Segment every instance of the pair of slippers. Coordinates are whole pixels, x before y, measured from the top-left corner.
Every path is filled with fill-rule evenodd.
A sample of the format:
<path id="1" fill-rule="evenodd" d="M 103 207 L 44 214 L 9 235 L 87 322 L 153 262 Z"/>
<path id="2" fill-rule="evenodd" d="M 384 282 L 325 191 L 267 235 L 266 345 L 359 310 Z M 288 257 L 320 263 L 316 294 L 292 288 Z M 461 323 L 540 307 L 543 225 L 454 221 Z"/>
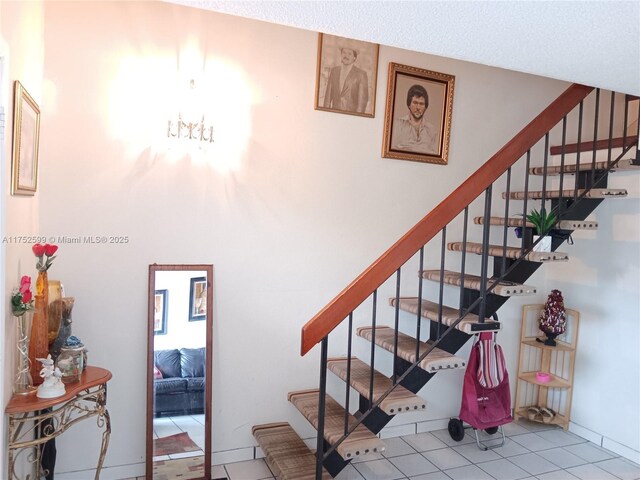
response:
<path id="1" fill-rule="evenodd" d="M 540 407 L 532 406 L 527 408 L 527 415 L 529 420 L 532 421 L 542 422 L 546 424 L 550 423 L 554 418 L 556 414 L 553 410 L 545 407 Z"/>

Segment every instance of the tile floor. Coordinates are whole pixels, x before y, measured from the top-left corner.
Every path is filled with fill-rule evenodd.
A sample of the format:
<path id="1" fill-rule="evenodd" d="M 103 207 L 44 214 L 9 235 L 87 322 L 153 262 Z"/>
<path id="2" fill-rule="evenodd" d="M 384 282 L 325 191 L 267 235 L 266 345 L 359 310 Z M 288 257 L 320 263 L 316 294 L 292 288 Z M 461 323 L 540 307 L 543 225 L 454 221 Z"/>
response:
<path id="1" fill-rule="evenodd" d="M 560 428 L 523 421 L 504 426 L 506 441 L 503 447 L 483 452 L 477 448 L 472 430 L 467 430 L 467 436 L 460 442 L 453 441 L 446 430 L 436 431 L 385 439 L 386 451 L 382 454 L 370 455 L 354 461 L 337 476 L 338 480 L 525 480 L 533 479 L 546 480 L 640 480 L 640 466 Z M 214 466 L 213 477 L 234 480 L 257 480 L 274 479 L 273 475 L 263 459 Z M 188 428 L 192 421 L 185 419 L 165 419 L 170 421 L 160 421 L 156 431 L 162 436 L 179 432 L 174 429 Z"/>

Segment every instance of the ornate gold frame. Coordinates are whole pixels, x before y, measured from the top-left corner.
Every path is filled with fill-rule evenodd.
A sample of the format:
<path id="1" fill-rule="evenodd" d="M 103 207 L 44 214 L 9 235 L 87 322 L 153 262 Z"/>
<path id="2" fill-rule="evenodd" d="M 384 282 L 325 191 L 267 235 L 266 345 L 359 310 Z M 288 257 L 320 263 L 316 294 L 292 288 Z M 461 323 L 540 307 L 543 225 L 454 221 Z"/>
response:
<path id="1" fill-rule="evenodd" d="M 389 158 L 446 165 L 448 160 L 455 77 L 451 75 L 394 63 L 389 63 L 388 88 L 386 102 L 382 157 Z M 408 89 L 403 87 L 408 83 L 415 83 L 425 88 L 430 98 L 428 107 L 425 115 L 438 121 L 438 134 L 437 151 L 433 153 L 425 153 L 405 148 L 392 147 L 392 138 L 394 125 L 406 110 L 394 111 L 402 100 L 404 103 Z M 402 83 L 403 91 L 398 92 L 398 83 Z M 406 104 L 401 103 L 404 109 L 406 109 Z M 432 112 L 436 109 L 437 115 Z M 402 96 L 397 98 L 398 93 Z"/>
<path id="2" fill-rule="evenodd" d="M 11 195 L 34 195 L 37 189 L 39 142 L 40 118 L 40 110 L 37 104 L 18 80 L 14 83 L 14 112 L 13 145 L 12 178 Z M 25 178 L 28 172 L 31 178 Z"/>

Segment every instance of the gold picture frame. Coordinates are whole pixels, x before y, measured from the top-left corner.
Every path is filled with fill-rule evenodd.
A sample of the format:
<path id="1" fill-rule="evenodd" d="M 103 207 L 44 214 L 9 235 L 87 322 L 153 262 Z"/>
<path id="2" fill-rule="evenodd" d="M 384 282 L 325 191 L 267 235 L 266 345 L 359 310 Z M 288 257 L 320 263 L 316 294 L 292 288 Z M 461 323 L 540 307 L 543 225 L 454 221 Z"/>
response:
<path id="1" fill-rule="evenodd" d="M 320 110 L 373 118 L 375 114 L 375 106 L 379 45 L 327 34 L 319 33 L 315 101 L 315 109 Z M 349 72 L 340 76 L 343 68 Z"/>
<path id="2" fill-rule="evenodd" d="M 12 175 L 11 194 L 16 195 L 34 195 L 37 189 L 40 118 L 40 110 L 37 104 L 18 80 L 14 83 L 14 113 Z"/>
<path id="3" fill-rule="evenodd" d="M 446 165 L 448 160 L 455 76 L 390 62 L 384 127 L 382 157 L 388 158 Z"/>

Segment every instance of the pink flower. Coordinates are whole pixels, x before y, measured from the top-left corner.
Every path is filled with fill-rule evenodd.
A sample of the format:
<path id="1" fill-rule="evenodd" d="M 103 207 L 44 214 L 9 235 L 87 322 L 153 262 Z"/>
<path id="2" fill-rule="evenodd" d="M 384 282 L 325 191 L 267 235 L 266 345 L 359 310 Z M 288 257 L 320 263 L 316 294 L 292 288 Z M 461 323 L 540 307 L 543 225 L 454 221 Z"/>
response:
<path id="1" fill-rule="evenodd" d="M 29 276 L 24 275 L 21 279 L 19 290 L 20 292 L 24 294 L 26 292 L 30 290 L 31 284 L 31 280 L 30 276 Z"/>
<path id="2" fill-rule="evenodd" d="M 22 301 L 23 303 L 27 303 L 31 302 L 32 298 L 32 294 L 31 290 L 27 290 L 27 291 L 22 293 Z"/>
<path id="3" fill-rule="evenodd" d="M 58 245 L 48 244 L 48 243 L 43 245 L 38 243 L 38 244 L 33 245 L 32 249 L 34 253 L 37 258 L 36 269 L 40 272 L 44 272 L 48 270 L 52 263 L 55 258 L 54 254 L 55 254 L 58 249 Z M 46 260 L 43 258 L 46 254 Z"/>

